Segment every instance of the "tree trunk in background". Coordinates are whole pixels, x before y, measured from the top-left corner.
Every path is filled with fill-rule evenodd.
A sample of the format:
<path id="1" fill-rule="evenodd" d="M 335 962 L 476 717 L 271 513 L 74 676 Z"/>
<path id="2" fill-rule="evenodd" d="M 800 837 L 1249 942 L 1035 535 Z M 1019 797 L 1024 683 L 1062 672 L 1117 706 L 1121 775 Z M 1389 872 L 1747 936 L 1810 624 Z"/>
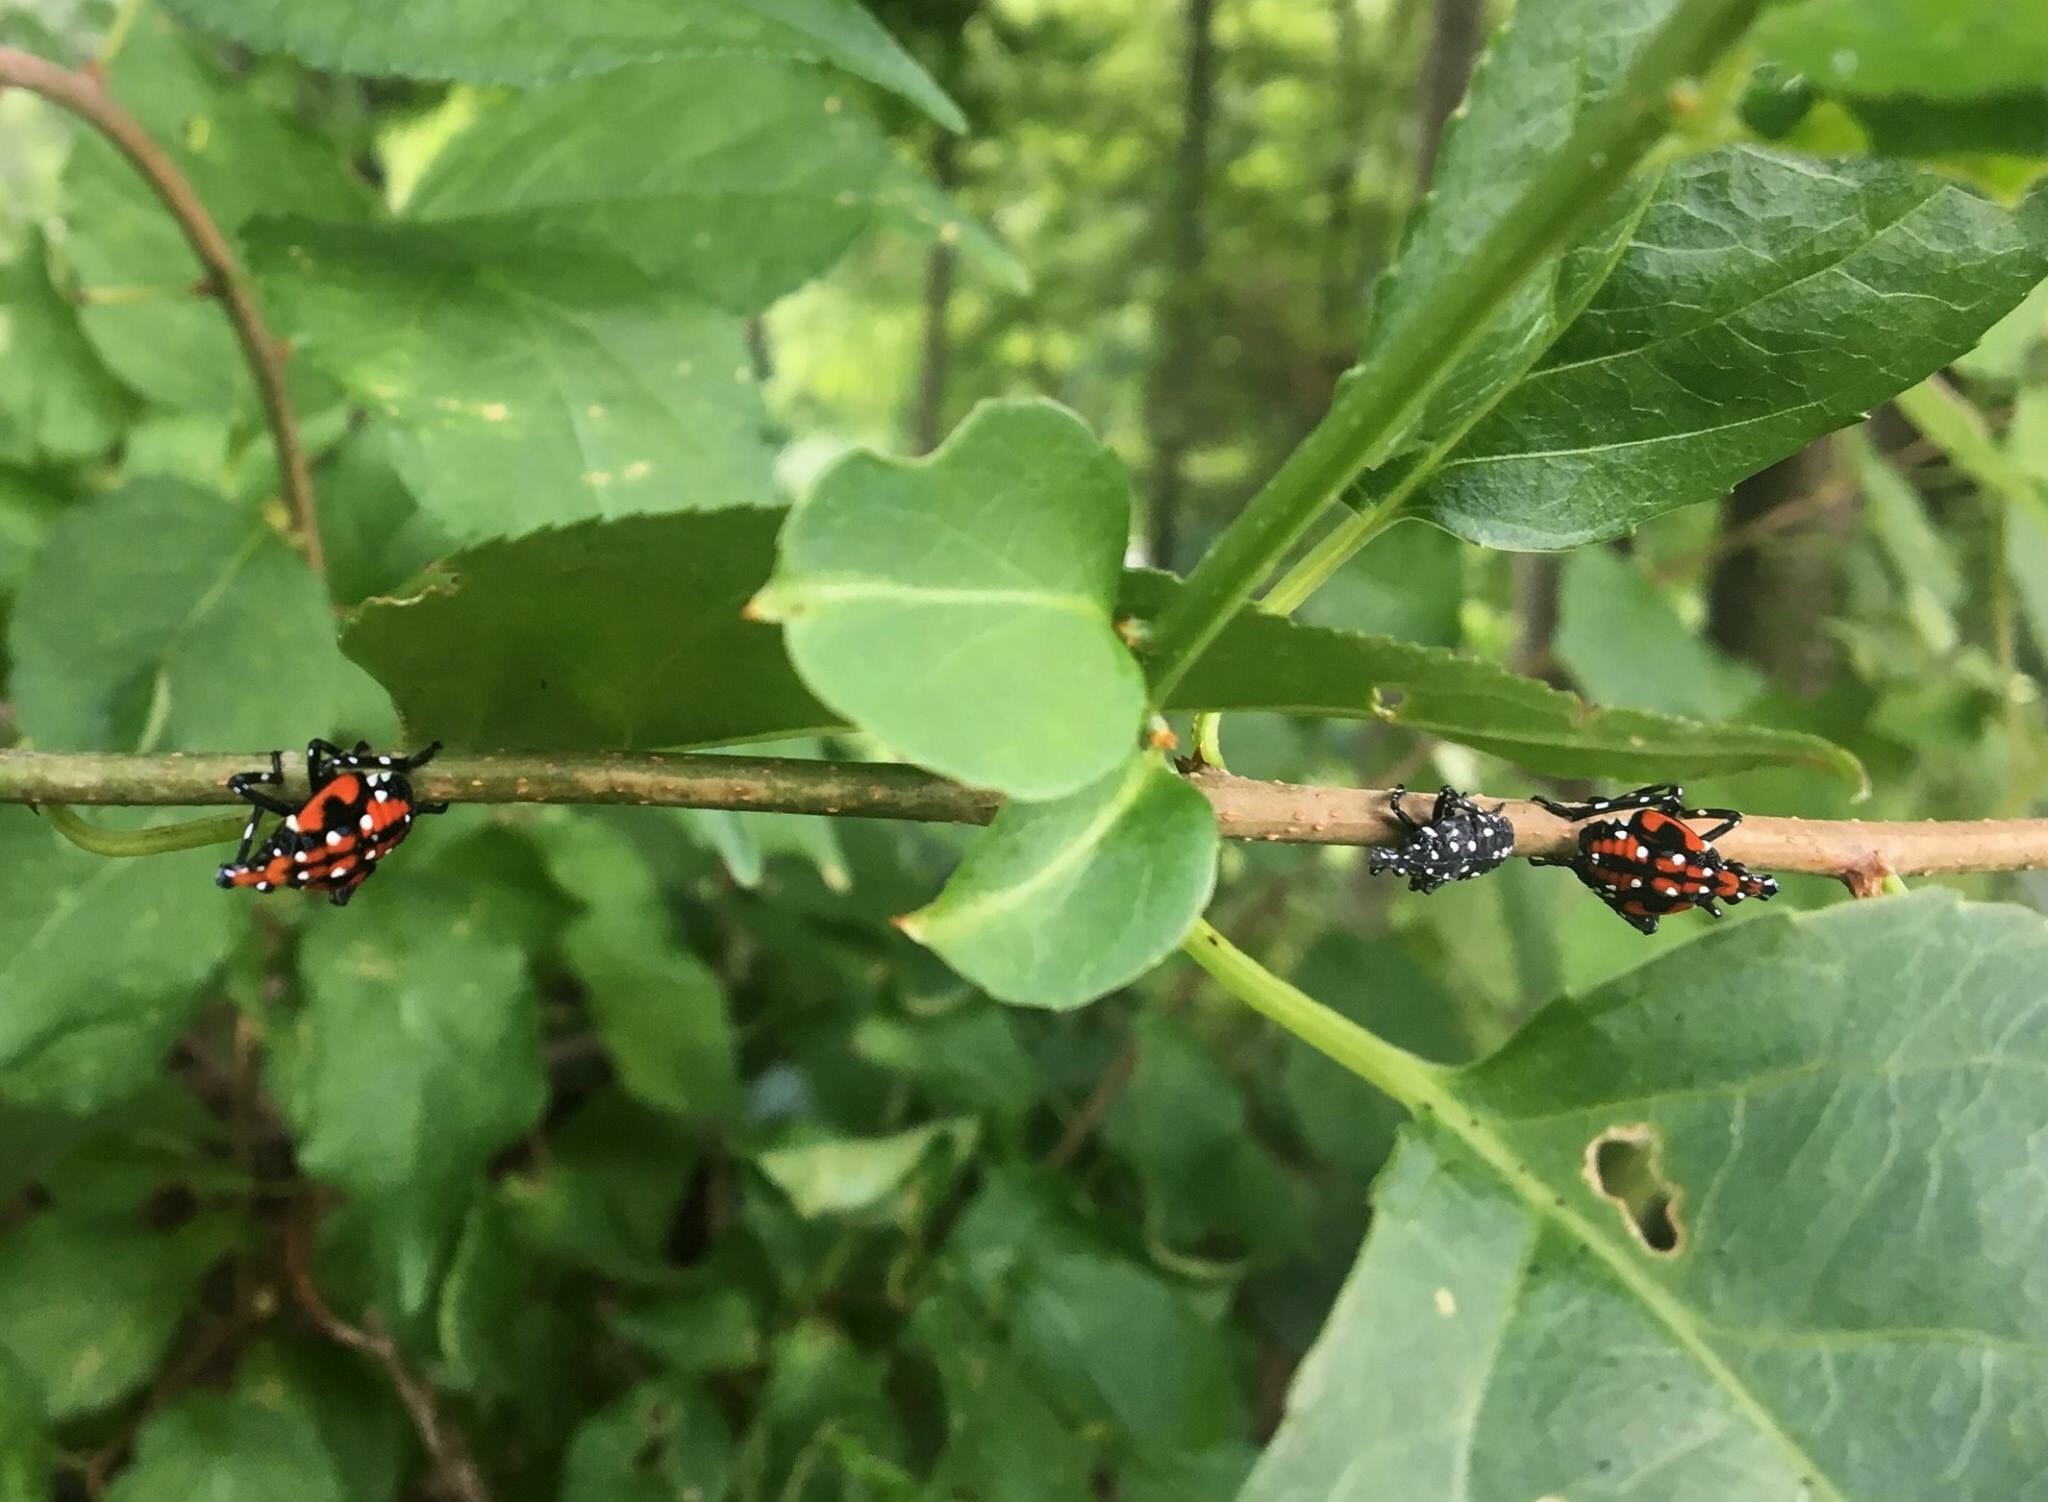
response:
<path id="1" fill-rule="evenodd" d="M 1201 357 L 1206 304 L 1202 280 L 1206 241 L 1204 220 L 1216 67 L 1213 0 L 1188 0 L 1186 11 L 1185 82 L 1182 134 L 1173 169 L 1167 218 L 1169 280 L 1160 315 L 1157 357 L 1149 384 L 1146 406 L 1153 455 L 1147 529 L 1151 563 L 1170 570 L 1178 544 L 1185 485 L 1183 463 L 1193 435 L 1183 385 Z"/>
<path id="2" fill-rule="evenodd" d="M 1332 60 L 1332 119 L 1337 143 L 1328 176 L 1325 257 L 1321 311 L 1325 328 L 1346 347 L 1356 346 L 1358 311 L 1364 289 L 1359 257 L 1362 242 L 1354 227 L 1357 219 L 1357 178 L 1366 149 L 1368 120 L 1368 84 L 1357 0 L 1332 0 L 1334 30 Z"/>
<path id="3" fill-rule="evenodd" d="M 1484 37 L 1485 0 L 1434 0 L 1431 33 L 1423 71 L 1417 160 L 1418 184 L 1426 190 L 1430 184 L 1446 123 L 1464 95 Z"/>
<path id="4" fill-rule="evenodd" d="M 949 317 L 957 257 L 955 245 L 938 238 L 928 254 L 923 289 L 921 355 L 911 423 L 911 443 L 914 454 L 928 454 L 940 444 L 946 431 L 946 398 L 952 351 Z M 941 130 L 931 152 L 931 171 L 938 186 L 950 196 L 957 185 L 957 135 Z"/>
<path id="5" fill-rule="evenodd" d="M 1796 694 L 1812 695 L 1825 688 L 1836 652 L 1822 624 L 1835 606 L 1838 590 L 1836 559 L 1842 535 L 1853 519 L 1852 507 L 1837 506 L 1783 531 L 1765 531 L 1754 542 L 1735 547 L 1722 558 L 1709 587 L 1708 634 L 1723 650 L 1756 663 L 1780 686 Z M 1832 468 L 1830 443 L 1825 438 L 1738 484 L 1721 511 L 1721 536 L 1759 532 L 1758 523 L 1781 507 L 1798 504 L 1827 482 Z"/>

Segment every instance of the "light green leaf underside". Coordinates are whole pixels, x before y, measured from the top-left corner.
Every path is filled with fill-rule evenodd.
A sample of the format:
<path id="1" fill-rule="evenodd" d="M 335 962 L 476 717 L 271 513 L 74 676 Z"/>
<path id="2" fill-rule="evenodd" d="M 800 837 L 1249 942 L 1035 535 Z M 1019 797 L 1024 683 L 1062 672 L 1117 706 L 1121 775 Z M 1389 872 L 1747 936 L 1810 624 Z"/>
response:
<path id="1" fill-rule="evenodd" d="M 1694 1499 L 1936 1497 L 1963 1502 L 2035 1502 L 2048 1492 L 2048 1299 L 2032 1249 L 2048 1226 L 2048 1173 L 2036 1146 L 2047 1130 L 2048 1015 L 2039 990 L 2048 932 L 2038 915 L 1928 895 L 1758 922 L 1703 940 L 1580 999 L 1554 1002 L 1497 1056 L 1440 1077 L 1447 1103 L 1428 1132 L 1410 1138 L 1379 1186 L 1375 1230 L 1290 1398 L 1288 1417 L 1245 1493 L 1246 1502 L 1356 1502 L 1396 1495 L 1516 1502 L 1534 1497 Z M 1674 1256 L 1652 1254 L 1585 1174 L 1589 1146 L 1616 1127 L 1654 1133 L 1683 1239 Z"/>
<path id="2" fill-rule="evenodd" d="M 304 359 L 327 371 L 393 424 L 392 458 L 422 507 L 451 537 L 472 541 L 580 519 L 758 503 L 773 494 L 765 415 L 737 319 L 654 284 L 617 260 L 514 254 L 467 233 L 406 226 L 348 228 L 286 220 L 260 225 L 249 250 L 283 327 Z"/>
<path id="3" fill-rule="evenodd" d="M 1207 800 L 1155 756 L 1143 755 L 1067 799 L 1041 804 L 1012 803 L 1002 810 L 931 905 L 899 921 L 907 932 L 999 1000 L 1064 1009 L 1079 1005 L 1133 980 L 1174 949 L 1206 904 L 1215 881 L 1216 823 Z"/>
<path id="4" fill-rule="evenodd" d="M 770 60 L 724 57 L 666 62 L 552 86 L 495 103 L 438 154 L 404 209 L 415 220 L 474 227 L 494 244 L 562 253 L 563 247 L 596 246 L 671 286 L 679 283 L 729 311 L 751 314 L 830 266 L 848 246 L 875 224 L 893 224 L 924 238 L 945 235 L 1017 279 L 1006 254 L 901 157 L 840 81 L 806 67 Z"/>
<path id="5" fill-rule="evenodd" d="M 932 458 L 913 464 L 855 455 L 828 472 L 789 517 L 774 576 L 753 603 L 754 613 L 783 623 L 791 659 L 817 697 L 912 760 L 966 782 L 1037 800 L 1073 793 L 1126 759 L 1137 735 L 1144 690 L 1137 665 L 1113 628 L 1112 612 L 1132 508 L 1128 481 L 1119 463 L 1074 416 L 1049 402 L 1006 402 L 980 406 Z"/>
<path id="6" fill-rule="evenodd" d="M 683 56 L 732 60 L 766 57 L 827 63 L 899 93 L 953 130 L 965 128 L 957 106 L 854 0 L 688 0 L 687 4 L 650 3 L 646 0 L 584 0 L 568 8 L 549 0 L 517 0 L 481 5 L 464 0 L 358 0 L 344 7 L 307 6 L 292 0 L 172 0 L 170 8 L 185 19 L 256 49 L 289 53 L 318 68 L 369 75 L 527 85 Z"/>
<path id="7" fill-rule="evenodd" d="M 1756 147 L 1727 147 L 1670 168 L 1607 281 L 1524 378 L 1494 395 L 1405 504 L 1410 511 L 1477 543 L 1507 548 L 1557 549 L 1622 534 L 1664 510 L 1718 497 L 1736 482 L 1920 380 L 1967 349 L 2048 273 L 2048 201 L 2010 213 L 1936 174 L 1879 161 L 1817 161 Z M 1406 493 L 1416 477 L 1396 468 L 1367 478 L 1363 494 Z"/>

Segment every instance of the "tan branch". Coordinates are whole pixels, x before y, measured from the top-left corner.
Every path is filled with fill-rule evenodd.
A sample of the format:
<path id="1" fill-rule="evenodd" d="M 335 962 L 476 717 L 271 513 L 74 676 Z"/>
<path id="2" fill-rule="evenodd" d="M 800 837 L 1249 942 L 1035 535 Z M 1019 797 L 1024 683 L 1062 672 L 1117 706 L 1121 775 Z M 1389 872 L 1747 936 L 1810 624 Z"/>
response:
<path id="1" fill-rule="evenodd" d="M 993 817 L 1001 798 L 904 765 L 685 754 L 473 755 L 446 753 L 412 779 L 421 799 L 481 803 L 613 804 L 688 807 L 979 824 Z M 1869 889 L 1885 877 L 2048 868 L 2048 820 L 1874 822 L 1752 817 L 1718 843 L 1728 854 L 1761 870 L 1826 875 Z M 0 751 L 0 803 L 173 806 L 233 805 L 227 776 L 264 765 L 268 754 L 114 755 Z M 1189 776 L 1211 801 L 1225 836 L 1245 840 L 1363 846 L 1390 843 L 1399 836 L 1383 790 L 1266 783 L 1205 769 Z M 1528 801 L 1505 800 L 1522 855 L 1558 855 L 1571 849 L 1573 828 Z"/>

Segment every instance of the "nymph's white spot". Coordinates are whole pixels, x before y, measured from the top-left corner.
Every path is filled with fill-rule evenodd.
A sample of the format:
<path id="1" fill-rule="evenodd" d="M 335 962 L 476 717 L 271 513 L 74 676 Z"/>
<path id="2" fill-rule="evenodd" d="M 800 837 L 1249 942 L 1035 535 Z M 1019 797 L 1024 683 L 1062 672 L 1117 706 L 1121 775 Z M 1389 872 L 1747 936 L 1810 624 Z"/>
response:
<path id="1" fill-rule="evenodd" d="M 388 756 L 378 756 L 377 761 L 379 766 L 387 766 L 391 765 L 391 758 Z"/>
<path id="2" fill-rule="evenodd" d="M 299 830 L 299 822 L 296 814 L 287 817 L 284 822 L 284 826 L 287 830 L 295 832 Z"/>
<path id="3" fill-rule="evenodd" d="M 305 870 L 301 870 L 294 873 L 294 880 L 300 883 L 303 883 L 309 880 L 311 873 Z"/>
<path id="4" fill-rule="evenodd" d="M 298 850 L 294 855 L 295 863 L 304 864 L 308 859 L 308 853 L 304 850 Z"/>
<path id="5" fill-rule="evenodd" d="M 1643 886 L 1643 882 L 1641 878 L 1636 878 L 1631 880 L 1630 885 L 1632 889 L 1639 889 Z"/>
<path id="6" fill-rule="evenodd" d="M 260 892 L 268 892 L 271 888 L 271 884 L 266 881 L 260 881 L 255 884 L 255 889 Z"/>
<path id="7" fill-rule="evenodd" d="M 1635 854 L 1635 858 L 1639 861 L 1646 861 L 1650 858 L 1650 853 L 1647 847 L 1639 845 L 1636 849 Z"/>
<path id="8" fill-rule="evenodd" d="M 387 790 L 380 788 L 375 793 L 375 801 L 382 802 L 388 801 L 390 795 Z"/>
<path id="9" fill-rule="evenodd" d="M 382 852 L 376 849 L 371 849 L 365 853 L 365 860 L 369 862 L 373 862 L 377 860 Z"/>
<path id="10" fill-rule="evenodd" d="M 358 827 L 365 833 L 371 832 L 374 827 L 374 819 L 370 814 L 364 813 L 358 821 Z"/>

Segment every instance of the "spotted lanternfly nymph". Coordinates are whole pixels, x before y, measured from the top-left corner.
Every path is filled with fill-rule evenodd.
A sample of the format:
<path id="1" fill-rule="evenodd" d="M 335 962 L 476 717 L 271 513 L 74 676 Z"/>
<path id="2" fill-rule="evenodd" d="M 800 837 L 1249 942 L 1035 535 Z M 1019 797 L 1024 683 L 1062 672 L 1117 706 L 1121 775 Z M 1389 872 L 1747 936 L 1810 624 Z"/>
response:
<path id="1" fill-rule="evenodd" d="M 1741 863 L 1727 858 L 1711 843 L 1741 822 L 1742 815 L 1734 810 L 1686 808 L 1682 787 L 1659 784 L 1617 797 L 1567 806 L 1538 796 L 1534 801 L 1560 818 L 1583 823 L 1575 854 L 1567 859 L 1532 857 L 1531 864 L 1567 866 L 1623 919 L 1647 935 L 1656 932 L 1660 918 L 1698 906 L 1718 919 L 1721 904 L 1774 897 L 1780 888 L 1773 876 L 1753 874 Z M 1685 820 L 1717 820 L 1711 829 L 1696 832 Z"/>
<path id="2" fill-rule="evenodd" d="M 1513 853 L 1514 829 L 1499 807 L 1490 813 L 1449 785 L 1440 789 L 1427 822 L 1416 821 L 1402 806 L 1408 791 L 1398 784 L 1389 795 L 1390 809 L 1404 832 L 1400 846 L 1371 848 L 1369 869 L 1373 875 L 1389 871 L 1408 878 L 1410 891 L 1428 894 L 1449 882 L 1465 880 L 1498 868 Z"/>
<path id="3" fill-rule="evenodd" d="M 216 882 L 223 888 L 248 887 L 260 892 L 284 888 L 325 891 L 334 905 L 343 905 L 408 834 L 417 815 L 446 812 L 446 803 L 419 804 L 405 775 L 428 762 L 441 747 L 438 741 L 409 756 L 378 755 L 362 741 L 350 752 L 317 738 L 307 745 L 306 762 L 311 795 L 303 805 L 292 805 L 260 789 L 284 784 L 282 753 L 272 752 L 270 770 L 238 774 L 229 779 L 228 788 L 254 805 L 235 860 L 220 867 Z M 255 844 L 259 822 L 266 811 L 282 820 L 260 847 Z"/>

